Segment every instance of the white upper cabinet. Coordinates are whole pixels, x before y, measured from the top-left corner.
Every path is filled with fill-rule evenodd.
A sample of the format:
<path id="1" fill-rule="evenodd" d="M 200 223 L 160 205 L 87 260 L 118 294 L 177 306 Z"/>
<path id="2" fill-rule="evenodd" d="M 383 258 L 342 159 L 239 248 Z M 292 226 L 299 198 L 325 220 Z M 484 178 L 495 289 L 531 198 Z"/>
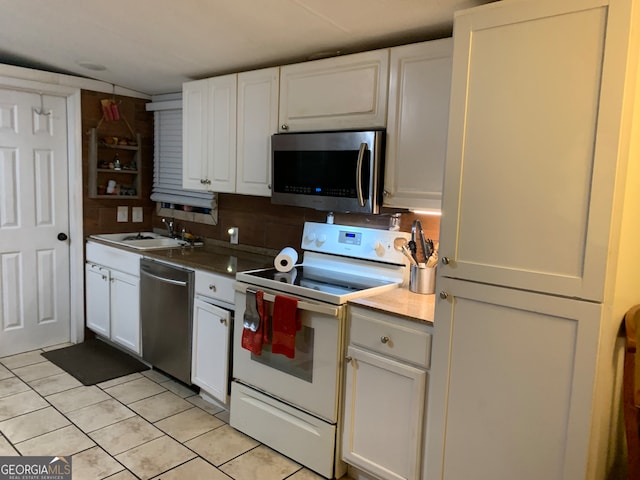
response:
<path id="1" fill-rule="evenodd" d="M 281 67 L 279 124 L 280 131 L 305 131 L 384 128 L 386 120 L 388 65 L 388 49 L 367 52 L 290 65 Z"/>
<path id="2" fill-rule="evenodd" d="M 618 137 L 624 77 L 623 53 L 626 41 L 610 36 L 623 16 L 604 1 L 564 1 L 514 2 L 495 8 L 472 10 L 456 18 L 451 102 L 441 234 L 441 256 L 450 259 L 440 270 L 444 276 L 598 301 L 602 300 L 611 223 L 618 150 Z"/>
<path id="3" fill-rule="evenodd" d="M 238 74 L 237 121 L 237 142 L 236 193 L 263 196 L 271 196 L 271 135 L 278 132 L 278 105 L 279 67 L 254 71 L 245 72 Z"/>
<path id="4" fill-rule="evenodd" d="M 384 206 L 440 211 L 446 151 L 453 42 L 451 38 L 390 48 L 390 72 L 387 123 L 387 150 L 385 162 Z"/>
<path id="5" fill-rule="evenodd" d="M 216 191 L 217 192 L 234 192 L 236 176 L 236 103 L 237 73 L 183 84 L 183 187 L 187 189 Z"/>

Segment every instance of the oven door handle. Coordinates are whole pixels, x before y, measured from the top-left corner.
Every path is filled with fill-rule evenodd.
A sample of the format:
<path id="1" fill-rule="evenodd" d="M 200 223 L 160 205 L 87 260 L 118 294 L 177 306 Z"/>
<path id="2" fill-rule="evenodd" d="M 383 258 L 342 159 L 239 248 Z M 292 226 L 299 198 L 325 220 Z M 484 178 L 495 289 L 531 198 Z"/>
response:
<path id="1" fill-rule="evenodd" d="M 300 299 L 297 304 L 297 309 L 322 314 L 334 317 L 339 317 L 342 307 L 325 304 L 319 304 L 308 302 Z M 273 303 L 275 300 L 276 295 L 264 292 L 264 300 Z M 247 285 L 240 285 L 236 283 L 234 288 L 239 292 L 246 293 Z M 250 288 L 256 288 L 255 286 Z"/>

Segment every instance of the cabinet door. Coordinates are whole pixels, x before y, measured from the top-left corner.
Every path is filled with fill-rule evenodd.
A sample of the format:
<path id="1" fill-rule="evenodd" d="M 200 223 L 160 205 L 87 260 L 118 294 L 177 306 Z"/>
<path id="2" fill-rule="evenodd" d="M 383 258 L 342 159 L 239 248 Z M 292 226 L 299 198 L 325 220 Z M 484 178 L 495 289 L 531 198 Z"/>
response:
<path id="1" fill-rule="evenodd" d="M 429 402 L 426 479 L 468 480 L 565 480 L 585 478 L 589 445 L 596 359 L 602 306 L 594 303 L 449 279 L 441 277 L 438 289 L 448 293 L 448 298 L 437 300 Z"/>
<path id="2" fill-rule="evenodd" d="M 208 189 L 217 192 L 235 192 L 236 172 L 236 107 L 237 85 L 237 74 L 232 74 L 208 79 L 208 140 L 207 144 L 208 152 Z"/>
<path id="3" fill-rule="evenodd" d="M 387 125 L 387 154 L 385 160 L 384 204 L 391 207 L 416 208 L 423 210 L 440 210 L 446 151 L 453 42 L 451 38 L 410 45 L 390 49 L 390 74 Z"/>
<path id="4" fill-rule="evenodd" d="M 140 307 L 139 278 L 122 272 L 111 271 L 111 297 L 110 301 L 111 309 L 111 339 L 121 345 L 137 354 L 141 354 L 140 343 Z"/>
<path id="5" fill-rule="evenodd" d="M 280 100 L 280 131 L 309 131 L 385 127 L 386 118 L 388 65 L 388 49 L 374 51 L 290 65 L 281 67 Z"/>
<path id="6" fill-rule="evenodd" d="M 278 132 L 278 107 L 279 67 L 247 72 L 238 74 L 237 142 L 236 193 L 264 196 L 271 196 L 271 135 Z"/>
<path id="7" fill-rule="evenodd" d="M 183 188 L 194 190 L 207 190 L 208 160 L 208 80 L 204 79 L 183 84 L 183 165 Z"/>
<path id="8" fill-rule="evenodd" d="M 627 47 L 624 35 L 609 37 L 619 25 L 619 12 L 600 1 L 569 0 L 561 2 L 547 0 L 536 2 L 517 2 L 468 11 L 456 17 L 450 119 L 441 236 L 442 254 L 452 261 L 441 269 L 442 275 L 598 301 L 602 299 L 611 223 L 613 190 L 618 158 L 618 136 L 624 77 L 624 54 Z"/>
<path id="9" fill-rule="evenodd" d="M 110 273 L 108 269 L 92 263 L 85 263 L 85 270 L 86 306 L 86 326 L 96 333 L 109 338 L 110 334 L 110 293 L 109 289 L 110 283 Z"/>
<path id="10" fill-rule="evenodd" d="M 347 364 L 345 395 L 345 407 L 342 449 L 344 461 L 386 480 L 420 479 L 420 471 L 423 418 L 427 372 L 382 356 L 374 354 L 353 346 L 349 346 L 348 355 L 351 359 Z"/>
<path id="11" fill-rule="evenodd" d="M 193 336 L 192 349 L 192 382 L 200 387 L 210 395 L 226 404 L 228 400 L 230 323 L 230 313 L 222 309 L 196 298 L 194 302 Z"/>

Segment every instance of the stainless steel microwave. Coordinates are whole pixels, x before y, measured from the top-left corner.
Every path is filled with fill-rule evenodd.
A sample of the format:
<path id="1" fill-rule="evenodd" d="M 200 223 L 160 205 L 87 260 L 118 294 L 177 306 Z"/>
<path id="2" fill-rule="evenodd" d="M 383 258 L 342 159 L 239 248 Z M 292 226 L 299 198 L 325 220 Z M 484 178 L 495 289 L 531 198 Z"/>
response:
<path id="1" fill-rule="evenodd" d="M 379 213 L 382 200 L 385 138 L 385 130 L 373 130 L 369 131 L 344 131 L 276 134 L 272 136 L 272 195 L 271 200 L 273 204 L 300 206 L 326 211 L 364 213 Z"/>

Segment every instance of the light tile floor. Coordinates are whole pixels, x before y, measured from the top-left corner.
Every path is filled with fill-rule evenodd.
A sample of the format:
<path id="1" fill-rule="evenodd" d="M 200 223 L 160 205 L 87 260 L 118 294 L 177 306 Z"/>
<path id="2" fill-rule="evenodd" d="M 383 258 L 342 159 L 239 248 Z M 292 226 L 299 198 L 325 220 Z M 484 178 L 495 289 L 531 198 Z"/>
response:
<path id="1" fill-rule="evenodd" d="M 228 410 L 205 401 L 188 388 L 157 371 L 151 370 L 122 377 L 93 386 L 85 386 L 40 355 L 42 349 L 0 358 L 0 456 L 27 455 L 73 455 L 73 480 L 183 479 L 198 480 L 322 480 L 318 475 L 234 429 L 228 425 Z"/>

